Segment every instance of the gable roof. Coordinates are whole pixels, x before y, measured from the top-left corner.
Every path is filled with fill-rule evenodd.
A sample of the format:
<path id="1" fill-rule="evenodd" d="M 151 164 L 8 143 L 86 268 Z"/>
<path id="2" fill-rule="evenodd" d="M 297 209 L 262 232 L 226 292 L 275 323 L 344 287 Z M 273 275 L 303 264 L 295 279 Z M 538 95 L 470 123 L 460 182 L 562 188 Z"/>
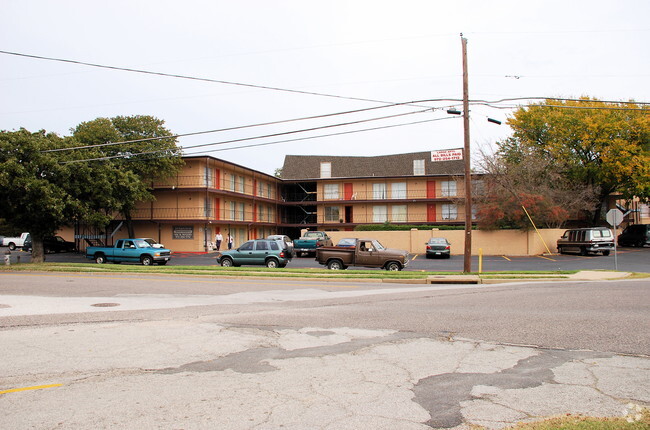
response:
<path id="1" fill-rule="evenodd" d="M 285 156 L 284 164 L 282 170 L 282 179 L 289 180 L 320 179 L 320 162 L 331 162 L 331 178 L 380 177 L 409 176 L 414 176 L 413 167 L 413 160 L 424 160 L 425 170 L 425 175 L 464 175 L 464 160 L 431 162 L 431 152 L 418 152 L 412 153 L 365 157 L 357 156 L 312 156 L 290 155 Z"/>

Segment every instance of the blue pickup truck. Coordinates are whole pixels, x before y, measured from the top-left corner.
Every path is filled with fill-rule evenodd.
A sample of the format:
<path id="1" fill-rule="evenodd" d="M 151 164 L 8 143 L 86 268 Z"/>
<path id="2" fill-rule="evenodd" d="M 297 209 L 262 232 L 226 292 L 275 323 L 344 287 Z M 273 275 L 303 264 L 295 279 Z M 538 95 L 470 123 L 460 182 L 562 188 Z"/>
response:
<path id="1" fill-rule="evenodd" d="M 125 262 L 139 263 L 146 266 L 156 263 L 160 265 L 165 265 L 171 259 L 171 250 L 164 248 L 154 248 L 148 242 L 143 239 L 120 239 L 115 243 L 114 247 L 109 247 L 91 246 L 86 248 L 86 258 L 93 259 L 96 263 L 101 264 L 108 262 L 118 263 Z"/>

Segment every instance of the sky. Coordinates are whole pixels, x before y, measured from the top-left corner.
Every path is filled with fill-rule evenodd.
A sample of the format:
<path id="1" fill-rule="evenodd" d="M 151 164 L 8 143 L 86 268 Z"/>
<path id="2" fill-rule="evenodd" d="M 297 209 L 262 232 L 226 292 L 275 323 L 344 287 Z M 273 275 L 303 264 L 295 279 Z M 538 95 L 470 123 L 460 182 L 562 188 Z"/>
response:
<path id="1" fill-rule="evenodd" d="M 0 30 L 0 51 L 160 73 L 146 74 L 0 53 L 0 130 L 44 130 L 67 136 L 80 123 L 102 117 L 150 115 L 165 121 L 165 126 L 175 134 L 217 131 L 178 137 L 185 155 L 209 155 L 269 174 L 282 167 L 285 155 L 369 156 L 459 148 L 463 146 L 463 118 L 445 112 L 452 107 L 462 111 L 462 33 L 467 42 L 469 99 L 503 103 L 470 105 L 470 139 L 473 156 L 512 134 L 505 122 L 515 107 L 531 103 L 531 97 L 594 97 L 602 100 L 650 102 L 650 2 L 645 0 L 499 1 L 332 0 L 324 1 L 253 0 L 219 1 L 114 0 L 107 2 L 80 0 L 2 0 L 0 7 L 4 20 Z M 486 121 L 490 118 L 504 122 L 500 125 Z"/>

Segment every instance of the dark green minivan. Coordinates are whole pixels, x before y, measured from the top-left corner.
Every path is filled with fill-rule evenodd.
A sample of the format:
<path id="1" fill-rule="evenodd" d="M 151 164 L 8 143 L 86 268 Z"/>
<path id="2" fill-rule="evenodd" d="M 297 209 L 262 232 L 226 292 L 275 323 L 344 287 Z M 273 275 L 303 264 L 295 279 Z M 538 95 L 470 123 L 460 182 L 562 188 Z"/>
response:
<path id="1" fill-rule="evenodd" d="M 260 239 L 252 240 L 246 242 L 236 249 L 221 252 L 217 257 L 217 263 L 225 267 L 237 267 L 243 265 L 265 265 L 270 268 L 285 267 L 291 259 L 290 253 L 286 252 L 278 241 L 274 240 Z"/>

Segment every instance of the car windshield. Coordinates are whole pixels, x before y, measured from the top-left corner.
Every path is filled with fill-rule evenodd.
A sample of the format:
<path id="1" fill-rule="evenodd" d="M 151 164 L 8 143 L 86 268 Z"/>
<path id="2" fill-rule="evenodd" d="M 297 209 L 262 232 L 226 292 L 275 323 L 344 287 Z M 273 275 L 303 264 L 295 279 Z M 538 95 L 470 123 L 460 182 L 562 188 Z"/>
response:
<path id="1" fill-rule="evenodd" d="M 306 233 L 305 233 L 304 237 L 311 238 L 309 237 L 313 237 L 318 238 L 323 236 L 320 233 L 316 232 L 308 232 Z"/>
<path id="2" fill-rule="evenodd" d="M 444 238 L 431 238 L 429 241 L 429 243 L 434 244 L 444 244 L 446 243 L 446 239 Z"/>

